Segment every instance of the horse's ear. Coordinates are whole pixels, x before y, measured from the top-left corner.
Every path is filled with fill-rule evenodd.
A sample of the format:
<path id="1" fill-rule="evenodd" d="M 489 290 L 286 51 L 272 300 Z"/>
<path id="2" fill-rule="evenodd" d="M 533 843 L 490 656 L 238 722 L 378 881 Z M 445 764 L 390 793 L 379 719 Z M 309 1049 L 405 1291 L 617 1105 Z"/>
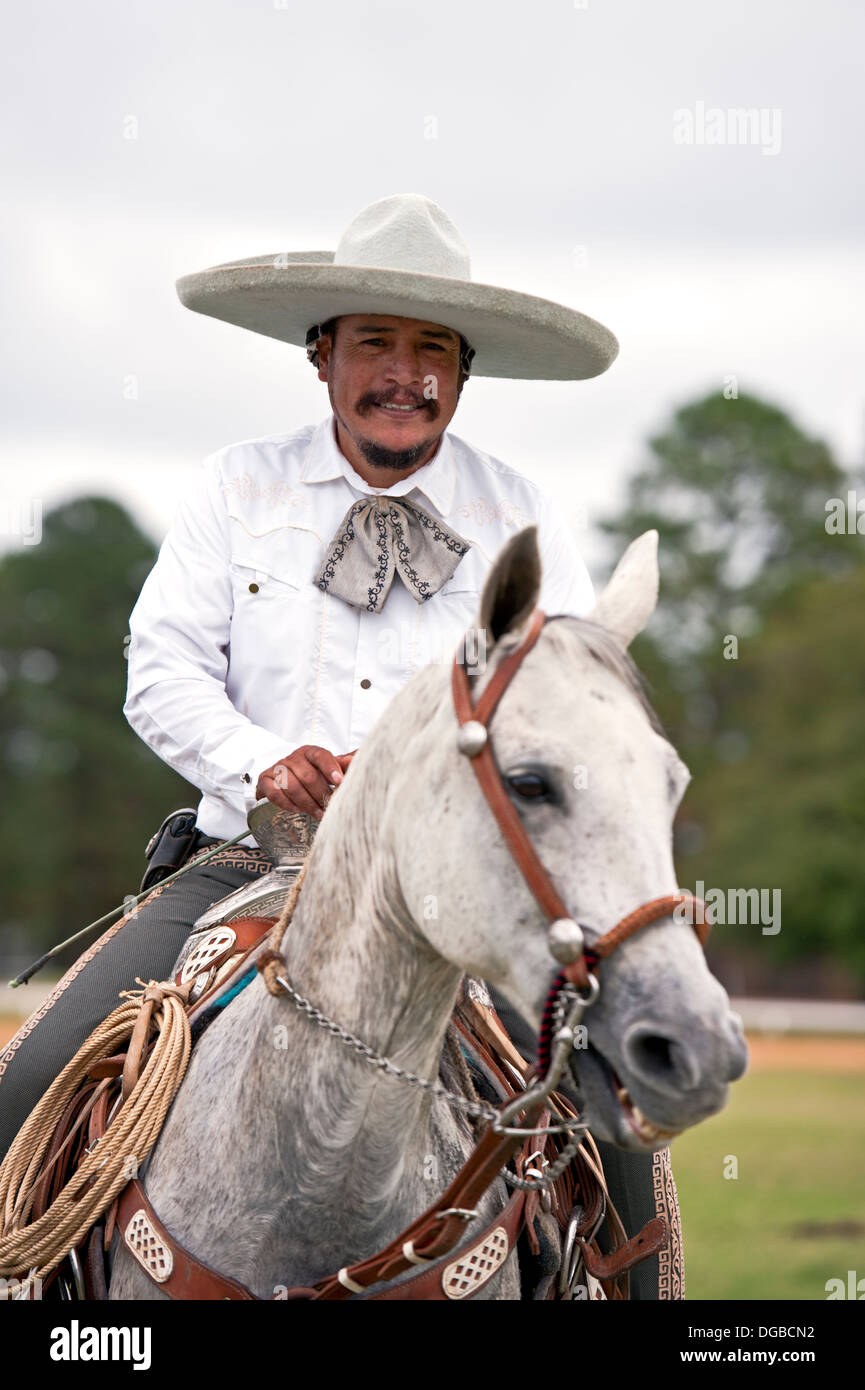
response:
<path id="1" fill-rule="evenodd" d="M 643 629 L 656 606 L 658 597 L 659 577 L 657 553 L 658 535 L 657 530 L 649 530 L 631 543 L 623 554 L 592 612 L 587 617 L 610 632 L 623 648 L 627 648 L 635 636 Z"/>
<path id="2" fill-rule="evenodd" d="M 496 644 L 506 632 L 518 629 L 531 615 L 537 605 L 541 582 L 541 565 L 536 526 L 529 526 L 510 538 L 500 551 L 485 582 L 480 607 L 479 628 L 487 632 L 490 645 Z"/>

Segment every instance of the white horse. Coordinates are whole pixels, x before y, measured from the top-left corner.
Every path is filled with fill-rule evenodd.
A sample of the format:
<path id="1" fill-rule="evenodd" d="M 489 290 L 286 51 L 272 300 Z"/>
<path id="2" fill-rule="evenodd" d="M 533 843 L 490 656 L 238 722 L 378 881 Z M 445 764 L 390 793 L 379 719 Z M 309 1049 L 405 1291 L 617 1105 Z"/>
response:
<path id="1" fill-rule="evenodd" d="M 198 1045 L 147 1169 L 145 1187 L 162 1222 L 193 1255 L 269 1300 L 279 1286 L 308 1285 L 381 1249 L 416 1218 L 451 1180 L 474 1144 L 469 1123 L 451 1104 L 370 1066 L 257 977 L 208 1028 Z M 536 1030 L 557 964 L 548 951 L 547 923 L 509 852 L 466 759 L 459 753 L 448 666 L 430 665 L 409 682 L 363 744 L 321 822 L 283 950 L 291 983 L 318 1009 L 403 1069 L 433 1080 L 462 977 L 467 973 L 493 983 Z M 572 917 L 585 926 L 588 944 L 640 903 L 676 892 L 671 826 L 689 774 L 649 711 L 625 647 L 650 617 L 657 598 L 656 532 L 649 532 L 627 550 L 589 621 L 565 617 L 548 622 L 502 699 L 489 728 L 497 765 L 534 847 Z M 587 1016 L 589 1048 L 574 1053 L 573 1071 L 593 1134 L 629 1149 L 653 1151 L 675 1133 L 718 1111 L 748 1059 L 739 1021 L 707 966 L 693 928 L 669 915 L 635 934 L 599 966 L 600 994 Z M 475 700 L 505 656 L 519 645 L 539 594 L 540 564 L 534 527 L 507 543 L 487 577 L 478 624 L 487 634 L 486 671 L 471 678 Z M 121 1243 L 116 1248 L 110 1287 L 112 1299 L 164 1298 Z M 521 1297 L 516 1254 L 478 1295 L 492 1300 Z M 503 1208 L 509 1193 L 499 1178 L 480 1204 L 484 1223 Z"/>

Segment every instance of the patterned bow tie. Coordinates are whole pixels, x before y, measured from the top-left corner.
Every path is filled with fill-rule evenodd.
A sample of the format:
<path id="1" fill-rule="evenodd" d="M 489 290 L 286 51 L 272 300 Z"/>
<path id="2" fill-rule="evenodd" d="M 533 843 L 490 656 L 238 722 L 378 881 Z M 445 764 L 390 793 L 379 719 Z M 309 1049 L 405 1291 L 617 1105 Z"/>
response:
<path id="1" fill-rule="evenodd" d="M 418 603 L 428 600 L 451 578 L 458 564 L 471 547 L 460 535 L 449 530 L 422 508 L 404 498 L 379 495 L 355 502 L 348 510 L 328 547 L 325 561 L 314 581 L 319 588 L 369 612 L 377 613 L 382 610 L 396 572 Z"/>

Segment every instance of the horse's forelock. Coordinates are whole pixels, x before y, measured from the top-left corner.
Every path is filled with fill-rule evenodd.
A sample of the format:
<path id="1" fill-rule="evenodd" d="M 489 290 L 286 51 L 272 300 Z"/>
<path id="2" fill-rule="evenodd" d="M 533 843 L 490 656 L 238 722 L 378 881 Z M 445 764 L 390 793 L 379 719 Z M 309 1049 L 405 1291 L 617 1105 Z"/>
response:
<path id="1" fill-rule="evenodd" d="M 643 676 L 628 653 L 606 629 L 588 619 L 567 615 L 554 615 L 549 618 L 545 629 L 564 660 L 573 656 L 576 651 L 574 637 L 591 657 L 617 677 L 635 696 L 646 714 L 653 729 L 663 737 L 668 737 L 649 699 Z"/>

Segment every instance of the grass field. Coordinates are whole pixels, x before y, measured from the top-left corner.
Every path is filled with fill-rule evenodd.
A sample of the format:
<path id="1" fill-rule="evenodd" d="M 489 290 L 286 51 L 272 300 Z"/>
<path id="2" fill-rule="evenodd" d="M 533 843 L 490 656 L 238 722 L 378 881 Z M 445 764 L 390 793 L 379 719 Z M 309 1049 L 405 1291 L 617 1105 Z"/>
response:
<path id="1" fill-rule="evenodd" d="M 798 1040 L 796 1069 L 761 1068 L 758 1055 L 749 1073 L 733 1086 L 727 1110 L 674 1141 L 671 1152 L 682 1212 L 687 1299 L 737 1299 L 826 1300 L 826 1281 L 856 1269 L 858 1278 L 865 1278 L 865 1117 L 863 1071 L 855 1066 L 808 1068 L 808 1054 L 820 1061 L 821 1041 Z M 728 1155 L 738 1160 L 738 1178 L 723 1177 L 732 1167 Z"/>

